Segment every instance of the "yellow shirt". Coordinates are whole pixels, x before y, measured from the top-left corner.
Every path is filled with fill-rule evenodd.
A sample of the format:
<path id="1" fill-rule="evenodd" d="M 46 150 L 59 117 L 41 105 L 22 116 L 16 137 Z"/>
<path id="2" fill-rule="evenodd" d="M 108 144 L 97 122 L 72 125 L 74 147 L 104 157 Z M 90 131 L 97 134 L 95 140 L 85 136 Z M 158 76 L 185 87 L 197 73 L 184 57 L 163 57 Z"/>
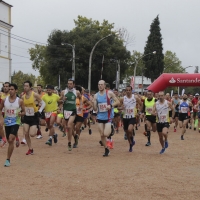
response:
<path id="1" fill-rule="evenodd" d="M 0 95 L 2 97 L 0 97 L 2 100 L 6 98 L 6 97 L 11 95 L 9 94 L 10 93 L 6 94 L 2 92 Z"/>
<path id="2" fill-rule="evenodd" d="M 52 95 L 50 96 L 47 94 L 46 94 L 42 96 L 42 100 L 44 101 L 46 105 L 45 108 L 45 112 L 53 112 L 57 113 L 58 104 L 58 100 L 61 98 L 56 94 L 52 93 Z"/>
<path id="3" fill-rule="evenodd" d="M 34 92 L 33 91 L 28 99 L 26 98 L 26 94 L 23 95 L 23 99 L 25 107 L 26 116 L 34 116 L 34 113 L 38 111 L 38 107 L 37 109 L 34 96 Z"/>

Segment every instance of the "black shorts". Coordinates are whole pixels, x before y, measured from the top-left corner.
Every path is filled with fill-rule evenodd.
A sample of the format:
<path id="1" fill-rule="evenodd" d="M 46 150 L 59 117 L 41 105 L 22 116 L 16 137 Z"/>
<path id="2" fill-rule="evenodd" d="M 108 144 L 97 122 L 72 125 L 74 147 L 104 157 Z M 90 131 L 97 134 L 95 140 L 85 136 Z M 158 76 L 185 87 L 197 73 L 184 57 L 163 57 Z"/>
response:
<path id="1" fill-rule="evenodd" d="M 74 122 L 74 123 L 79 122 L 84 122 L 84 117 L 83 117 L 76 115 Z"/>
<path id="2" fill-rule="evenodd" d="M 36 116 L 26 116 L 25 114 L 23 121 L 24 124 L 28 124 L 30 126 L 39 125 L 39 118 Z"/>
<path id="3" fill-rule="evenodd" d="M 128 130 L 128 127 L 131 123 L 132 125 L 136 124 L 136 118 L 123 118 L 123 123 L 124 131 Z"/>
<path id="4" fill-rule="evenodd" d="M 114 118 L 119 117 L 120 117 L 120 113 L 114 113 Z"/>
<path id="5" fill-rule="evenodd" d="M 179 121 L 183 121 L 189 119 L 189 117 L 187 113 L 179 113 Z"/>
<path id="6" fill-rule="evenodd" d="M 157 132 L 162 132 L 163 128 L 169 128 L 169 123 L 167 122 L 163 123 L 157 123 Z"/>
<path id="7" fill-rule="evenodd" d="M 109 120 L 101 120 L 97 119 L 96 121 L 99 123 L 103 123 L 106 124 L 107 123 L 111 123 L 111 120 L 107 119 Z"/>
<path id="8" fill-rule="evenodd" d="M 97 116 L 97 113 L 93 113 L 92 111 L 92 114 L 93 116 Z"/>
<path id="9" fill-rule="evenodd" d="M 177 112 L 175 112 L 174 119 L 177 117 L 179 117 L 179 113 Z"/>
<path id="10" fill-rule="evenodd" d="M 69 116 L 75 116 L 77 114 L 76 111 L 72 111 L 72 114 Z M 68 121 L 69 119 L 70 118 L 66 119 L 65 119 L 64 110 L 63 112 L 63 116 L 65 120 Z"/>
<path id="11" fill-rule="evenodd" d="M 9 135 L 11 134 L 16 136 L 18 132 L 19 126 L 18 124 L 14 124 L 16 125 L 9 126 L 5 126 L 5 129 L 7 141 L 9 139 Z"/>
<path id="12" fill-rule="evenodd" d="M 146 120 L 150 122 L 151 123 L 156 123 L 156 116 L 150 115 L 146 115 Z"/>

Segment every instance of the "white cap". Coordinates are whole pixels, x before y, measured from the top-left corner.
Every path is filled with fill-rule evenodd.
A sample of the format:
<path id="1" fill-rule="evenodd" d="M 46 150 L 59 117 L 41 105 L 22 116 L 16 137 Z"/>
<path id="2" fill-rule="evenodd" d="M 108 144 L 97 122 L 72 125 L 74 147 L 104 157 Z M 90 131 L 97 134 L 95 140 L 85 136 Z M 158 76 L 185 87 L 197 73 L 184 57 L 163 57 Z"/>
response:
<path id="1" fill-rule="evenodd" d="M 199 96 L 199 93 L 196 93 L 195 96 Z"/>

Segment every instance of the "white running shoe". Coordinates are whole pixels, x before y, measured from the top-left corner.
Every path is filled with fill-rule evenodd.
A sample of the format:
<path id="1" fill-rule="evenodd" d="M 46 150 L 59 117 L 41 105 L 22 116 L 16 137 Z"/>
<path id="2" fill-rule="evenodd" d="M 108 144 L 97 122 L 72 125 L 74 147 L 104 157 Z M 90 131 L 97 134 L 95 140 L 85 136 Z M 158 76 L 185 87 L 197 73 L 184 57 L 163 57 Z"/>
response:
<path id="1" fill-rule="evenodd" d="M 26 140 L 23 138 L 21 142 L 21 144 L 27 144 Z"/>
<path id="2" fill-rule="evenodd" d="M 39 135 L 35 138 L 40 139 L 42 138 L 42 135 Z"/>

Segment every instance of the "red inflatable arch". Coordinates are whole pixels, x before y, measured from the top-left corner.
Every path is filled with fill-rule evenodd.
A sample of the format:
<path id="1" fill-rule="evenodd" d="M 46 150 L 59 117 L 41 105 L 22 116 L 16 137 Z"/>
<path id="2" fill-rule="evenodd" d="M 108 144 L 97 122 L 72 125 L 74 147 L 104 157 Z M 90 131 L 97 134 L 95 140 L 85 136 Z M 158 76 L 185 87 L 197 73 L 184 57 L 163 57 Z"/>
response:
<path id="1" fill-rule="evenodd" d="M 186 74 L 178 73 L 174 74 L 170 73 L 165 73 L 161 75 L 146 89 L 153 91 L 154 93 L 157 92 L 162 91 L 166 88 L 168 87 L 181 86 L 200 86 L 200 74 L 196 73 L 197 74 L 190 74 L 184 73 Z"/>

